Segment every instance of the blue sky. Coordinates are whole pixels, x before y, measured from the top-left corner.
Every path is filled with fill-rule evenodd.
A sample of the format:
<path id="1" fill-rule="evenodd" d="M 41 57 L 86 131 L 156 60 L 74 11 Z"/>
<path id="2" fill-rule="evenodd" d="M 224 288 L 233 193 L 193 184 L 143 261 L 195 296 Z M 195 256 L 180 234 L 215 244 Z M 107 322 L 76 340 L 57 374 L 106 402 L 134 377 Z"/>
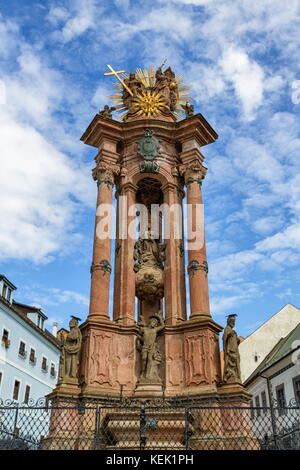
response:
<path id="1" fill-rule="evenodd" d="M 19 287 L 15 297 L 20 301 L 40 305 L 49 317 L 49 325 L 54 321 L 65 327 L 71 314 L 87 317 L 96 189 L 91 176 L 95 149 L 85 147 L 79 139 L 96 112 L 108 102 L 107 96 L 112 92 L 112 79 L 103 76 L 107 63 L 129 71 L 139 67 L 158 66 L 167 58 L 168 64 L 190 84 L 196 112 L 201 112 L 219 134 L 219 141 L 203 149 L 208 170 L 203 186 L 205 209 L 211 307 L 214 320 L 224 325 L 227 313 L 238 313 L 237 330 L 244 337 L 288 302 L 300 307 L 299 271 L 300 251 L 300 129 L 298 100 L 293 98 L 300 75 L 299 54 L 300 4 L 299 0 L 251 2 L 246 0 L 154 0 L 147 2 L 124 0 L 0 1 L 0 125 L 1 147 L 0 196 L 1 219 L 0 238 L 0 271 Z"/>

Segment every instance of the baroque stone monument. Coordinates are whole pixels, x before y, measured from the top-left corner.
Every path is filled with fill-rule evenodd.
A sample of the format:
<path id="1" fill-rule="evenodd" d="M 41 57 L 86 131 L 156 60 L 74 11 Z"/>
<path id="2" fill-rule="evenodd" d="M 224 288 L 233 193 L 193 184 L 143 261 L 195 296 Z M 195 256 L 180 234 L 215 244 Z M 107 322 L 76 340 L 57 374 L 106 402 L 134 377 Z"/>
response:
<path id="1" fill-rule="evenodd" d="M 92 175 L 97 184 L 97 206 L 94 235 L 89 314 L 80 327 L 82 341 L 74 337 L 72 328 L 63 350 L 63 356 L 59 383 L 50 397 L 58 399 L 70 396 L 80 399 L 111 399 L 123 396 L 141 401 L 157 397 L 206 400 L 217 403 L 226 398 L 234 399 L 238 405 L 249 401 L 249 395 L 240 383 L 236 334 L 233 329 L 235 317 L 229 317 L 224 334 L 225 370 L 224 381 L 221 374 L 219 335 L 223 328 L 213 320 L 210 312 L 208 282 L 208 270 L 203 214 L 202 185 L 207 169 L 204 165 L 203 147 L 216 141 L 218 136 L 202 114 L 194 114 L 194 108 L 186 94 L 188 89 L 170 67 L 146 70 L 139 69 L 129 74 L 109 67 L 109 74 L 116 79 L 113 107 L 107 105 L 93 119 L 80 140 L 96 149 L 95 166 Z M 116 220 L 116 238 L 113 244 L 110 236 L 102 236 L 101 229 L 106 223 L 115 196 L 116 212 L 110 212 Z M 74 377 L 77 349 L 80 344 L 81 353 L 76 378 Z M 185 233 L 183 211 L 185 203 L 189 233 Z M 187 309 L 186 280 L 189 284 L 190 305 Z M 111 114 L 115 111 L 122 115 L 118 120 Z M 153 217 L 153 207 L 159 208 L 157 217 Z M 189 245 L 186 251 L 183 242 L 188 240 Z M 113 302 L 109 304 L 113 285 Z"/>

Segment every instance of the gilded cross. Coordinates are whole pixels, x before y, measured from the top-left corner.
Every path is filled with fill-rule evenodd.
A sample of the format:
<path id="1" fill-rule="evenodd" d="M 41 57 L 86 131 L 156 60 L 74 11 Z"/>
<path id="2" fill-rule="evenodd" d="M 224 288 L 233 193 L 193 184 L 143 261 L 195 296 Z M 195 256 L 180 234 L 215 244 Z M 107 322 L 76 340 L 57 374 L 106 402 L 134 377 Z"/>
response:
<path id="1" fill-rule="evenodd" d="M 106 66 L 112 71 L 109 73 L 104 73 L 105 76 L 114 75 L 122 85 L 128 92 L 132 97 L 134 95 L 130 89 L 119 76 L 118 74 L 122 73 L 126 73 L 125 72 L 124 70 L 118 71 L 116 71 L 109 65 Z"/>

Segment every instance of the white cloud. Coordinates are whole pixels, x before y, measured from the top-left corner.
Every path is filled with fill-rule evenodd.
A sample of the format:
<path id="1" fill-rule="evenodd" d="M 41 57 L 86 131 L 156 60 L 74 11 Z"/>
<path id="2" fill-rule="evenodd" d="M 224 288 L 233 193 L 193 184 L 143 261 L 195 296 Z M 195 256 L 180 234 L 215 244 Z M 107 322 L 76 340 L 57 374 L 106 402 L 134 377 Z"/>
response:
<path id="1" fill-rule="evenodd" d="M 220 61 L 220 66 L 222 67 L 225 78 L 232 83 L 237 96 L 241 101 L 245 117 L 249 120 L 254 119 L 256 109 L 262 104 L 264 89 L 264 73 L 262 69 L 254 60 L 250 60 L 246 52 L 232 47 L 223 53 L 223 57 Z"/>
<path id="2" fill-rule="evenodd" d="M 97 1 L 98 0 L 74 0 L 71 4 L 72 17 L 65 8 L 54 9 L 50 11 L 49 21 L 56 22 L 66 19 L 65 23 L 61 29 L 56 31 L 54 37 L 64 42 L 68 42 L 81 35 L 91 28 L 95 28 L 97 23 L 97 16 L 101 13 L 102 9 Z"/>

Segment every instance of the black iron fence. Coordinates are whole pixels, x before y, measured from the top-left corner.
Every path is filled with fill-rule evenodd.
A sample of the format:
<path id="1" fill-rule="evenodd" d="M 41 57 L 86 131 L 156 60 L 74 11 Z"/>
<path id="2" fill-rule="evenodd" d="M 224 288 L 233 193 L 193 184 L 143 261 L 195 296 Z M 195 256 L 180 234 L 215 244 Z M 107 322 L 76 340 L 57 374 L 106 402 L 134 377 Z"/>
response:
<path id="1" fill-rule="evenodd" d="M 163 401 L 144 403 L 127 400 L 116 402 L 103 401 L 99 402 L 88 401 L 84 402 L 75 402 L 64 400 L 54 402 L 42 401 L 20 405 L 13 402 L 0 402 L 0 449 L 31 450 L 179 450 L 277 450 L 300 449 L 300 405 L 282 407 L 252 408 L 248 406 L 235 406 L 228 404 L 212 403 L 200 404 L 175 402 L 171 404 Z"/>

